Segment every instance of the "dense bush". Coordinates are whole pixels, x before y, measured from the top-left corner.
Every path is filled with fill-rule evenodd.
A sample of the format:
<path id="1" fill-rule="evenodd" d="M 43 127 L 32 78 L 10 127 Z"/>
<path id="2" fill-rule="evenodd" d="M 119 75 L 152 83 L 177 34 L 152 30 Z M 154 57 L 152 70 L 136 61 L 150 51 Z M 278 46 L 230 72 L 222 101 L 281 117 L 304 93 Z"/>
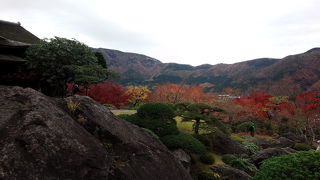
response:
<path id="1" fill-rule="evenodd" d="M 245 141 L 242 143 L 246 149 L 251 153 L 249 154 L 254 154 L 262 149 L 261 148 L 261 147 L 252 142 L 248 141 Z"/>
<path id="2" fill-rule="evenodd" d="M 282 180 L 286 179 L 295 180 L 313 180 L 320 179 L 320 151 L 303 151 L 298 153 L 280 156 L 274 157 L 265 161 L 261 166 L 259 170 L 256 174 L 253 179 L 256 180 Z"/>
<path id="3" fill-rule="evenodd" d="M 245 122 L 241 123 L 235 126 L 235 131 L 238 132 L 248 132 L 249 128 L 251 122 Z"/>
<path id="4" fill-rule="evenodd" d="M 147 118 L 164 119 L 173 119 L 174 117 L 174 113 L 173 109 L 166 104 L 162 103 L 154 102 L 150 103 L 147 103 L 139 107 L 137 111 L 137 115 L 142 118 Z"/>
<path id="5" fill-rule="evenodd" d="M 198 140 L 207 147 L 211 146 L 210 145 L 210 141 L 206 136 L 199 134 L 192 134 L 192 136 Z"/>
<path id="6" fill-rule="evenodd" d="M 146 103 L 138 108 L 137 113 L 129 116 L 122 116 L 124 119 L 134 124 L 144 128 L 148 129 L 155 133 L 157 136 L 162 137 L 168 135 L 174 135 L 179 133 L 178 128 L 177 130 L 176 121 L 172 118 L 174 117 L 174 113 L 172 109 L 167 105 L 163 103 Z"/>
<path id="7" fill-rule="evenodd" d="M 255 165 L 249 162 L 249 160 L 244 158 L 238 158 L 234 160 L 229 164 L 229 165 L 235 168 L 246 172 L 251 175 L 254 175 L 256 173 L 257 169 Z"/>
<path id="8" fill-rule="evenodd" d="M 222 156 L 222 161 L 226 164 L 232 164 L 230 163 L 238 158 L 234 155 L 230 154 L 226 154 Z"/>
<path id="9" fill-rule="evenodd" d="M 206 152 L 205 146 L 199 141 L 192 136 L 188 134 L 182 133 L 178 134 L 180 135 L 170 135 L 162 137 L 161 140 L 169 149 L 178 149 L 180 148 L 188 152 L 199 154 L 202 154 Z"/>
<path id="10" fill-rule="evenodd" d="M 214 163 L 215 161 L 214 157 L 210 154 L 208 153 L 204 153 L 206 154 L 203 154 L 199 157 L 201 162 L 205 164 L 206 164 L 210 165 Z"/>
<path id="11" fill-rule="evenodd" d="M 230 154 L 227 154 L 222 156 L 222 161 L 226 164 L 230 165 L 230 166 L 235 168 L 246 172 L 251 175 L 253 175 L 257 170 L 256 166 L 249 162 L 249 160 L 244 158 L 239 158 L 235 156 Z"/>
<path id="12" fill-rule="evenodd" d="M 312 147 L 306 144 L 302 143 L 295 143 L 293 148 L 296 150 L 301 151 L 307 151 L 313 149 Z"/>
<path id="13" fill-rule="evenodd" d="M 127 116 L 122 116 L 124 119 L 140 127 L 146 128 L 152 131 L 157 135 L 160 137 L 162 137 L 168 135 L 174 135 L 179 133 L 178 129 L 177 128 L 176 123 L 174 119 L 170 119 L 150 118 L 142 118 L 135 114 Z"/>

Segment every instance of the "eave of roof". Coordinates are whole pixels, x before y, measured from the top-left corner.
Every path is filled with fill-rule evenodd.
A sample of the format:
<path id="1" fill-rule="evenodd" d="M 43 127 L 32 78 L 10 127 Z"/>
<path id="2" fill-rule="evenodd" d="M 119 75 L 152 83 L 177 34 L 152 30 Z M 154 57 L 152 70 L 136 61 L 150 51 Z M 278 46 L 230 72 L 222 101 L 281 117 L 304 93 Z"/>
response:
<path id="1" fill-rule="evenodd" d="M 20 57 L 11 55 L 6 55 L 0 54 L 0 62 L 11 62 L 24 63 L 28 61 Z"/>

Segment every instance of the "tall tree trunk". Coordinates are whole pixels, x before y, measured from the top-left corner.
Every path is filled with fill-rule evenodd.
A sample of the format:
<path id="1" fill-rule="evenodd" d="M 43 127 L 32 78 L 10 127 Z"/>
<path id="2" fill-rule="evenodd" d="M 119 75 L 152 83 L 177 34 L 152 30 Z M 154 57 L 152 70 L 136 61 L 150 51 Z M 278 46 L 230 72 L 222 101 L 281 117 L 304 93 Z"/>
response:
<path id="1" fill-rule="evenodd" d="M 199 134 L 199 132 L 200 120 L 196 120 L 195 124 L 194 129 L 195 134 Z"/>

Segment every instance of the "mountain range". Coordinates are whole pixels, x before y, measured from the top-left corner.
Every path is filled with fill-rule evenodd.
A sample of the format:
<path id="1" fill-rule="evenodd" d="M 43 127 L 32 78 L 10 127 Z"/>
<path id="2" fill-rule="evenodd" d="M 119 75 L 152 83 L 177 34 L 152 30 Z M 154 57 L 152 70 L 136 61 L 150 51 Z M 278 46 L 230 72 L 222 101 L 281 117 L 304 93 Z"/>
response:
<path id="1" fill-rule="evenodd" d="M 169 63 L 164 63 L 154 58 L 139 54 L 123 52 L 115 50 L 100 48 L 96 50 L 102 53 L 106 60 L 109 68 L 119 73 L 120 77 L 117 82 L 123 85 L 146 85 L 151 86 L 156 84 L 173 83 L 199 84 L 205 87 L 206 91 L 220 91 L 226 88 L 230 88 L 239 89 L 243 92 L 248 93 L 254 91 L 261 90 L 274 95 L 280 95 L 293 96 L 306 91 L 315 91 L 320 90 L 320 48 L 314 48 L 304 53 L 288 56 L 281 59 L 265 58 L 256 59 L 232 64 L 217 64 L 215 65 L 205 64 L 198 66 L 193 66 L 185 64 Z"/>

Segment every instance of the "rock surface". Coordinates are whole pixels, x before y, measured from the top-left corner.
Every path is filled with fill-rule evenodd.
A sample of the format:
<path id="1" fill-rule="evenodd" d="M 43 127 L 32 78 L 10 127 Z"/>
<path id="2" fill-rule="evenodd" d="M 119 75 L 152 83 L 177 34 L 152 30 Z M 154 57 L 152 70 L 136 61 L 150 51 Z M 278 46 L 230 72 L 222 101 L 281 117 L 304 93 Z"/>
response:
<path id="1" fill-rule="evenodd" d="M 258 167 L 262 164 L 262 160 L 263 161 L 270 158 L 274 156 L 278 156 L 282 155 L 291 154 L 297 152 L 293 149 L 289 148 L 266 148 L 268 149 L 264 149 L 258 152 L 252 156 L 251 157 L 252 162 Z"/>
<path id="2" fill-rule="evenodd" d="M 172 152 L 174 156 L 177 160 L 181 162 L 181 164 L 185 167 L 188 172 L 190 171 L 191 163 L 191 158 L 186 152 L 181 149 L 176 149 L 178 150 L 173 150 Z"/>
<path id="3" fill-rule="evenodd" d="M 214 167 L 213 170 L 219 174 L 221 176 L 221 180 L 249 180 L 253 178 L 248 174 L 245 172 L 240 170 L 227 165 L 218 165 Z"/>
<path id="4" fill-rule="evenodd" d="M 294 141 L 291 140 L 285 137 L 280 137 L 280 138 L 276 140 L 272 143 L 271 143 L 269 147 L 274 148 L 283 148 L 290 147 L 290 148 L 294 146 Z"/>
<path id="5" fill-rule="evenodd" d="M 208 138 L 211 142 L 212 146 L 212 150 L 217 153 L 222 154 L 247 154 L 248 152 L 244 147 L 243 145 L 232 139 L 228 136 L 218 131 L 217 132 L 207 135 Z"/>
<path id="6" fill-rule="evenodd" d="M 188 173 L 163 144 L 147 132 L 140 128 L 114 116 L 108 109 L 89 98 L 77 96 L 71 98 L 74 105 L 80 103 L 78 107 L 76 105 L 75 111 L 69 111 L 66 100 L 50 98 L 34 90 L 27 88 L 0 86 L 0 179 L 105 179 L 191 179 Z"/>

